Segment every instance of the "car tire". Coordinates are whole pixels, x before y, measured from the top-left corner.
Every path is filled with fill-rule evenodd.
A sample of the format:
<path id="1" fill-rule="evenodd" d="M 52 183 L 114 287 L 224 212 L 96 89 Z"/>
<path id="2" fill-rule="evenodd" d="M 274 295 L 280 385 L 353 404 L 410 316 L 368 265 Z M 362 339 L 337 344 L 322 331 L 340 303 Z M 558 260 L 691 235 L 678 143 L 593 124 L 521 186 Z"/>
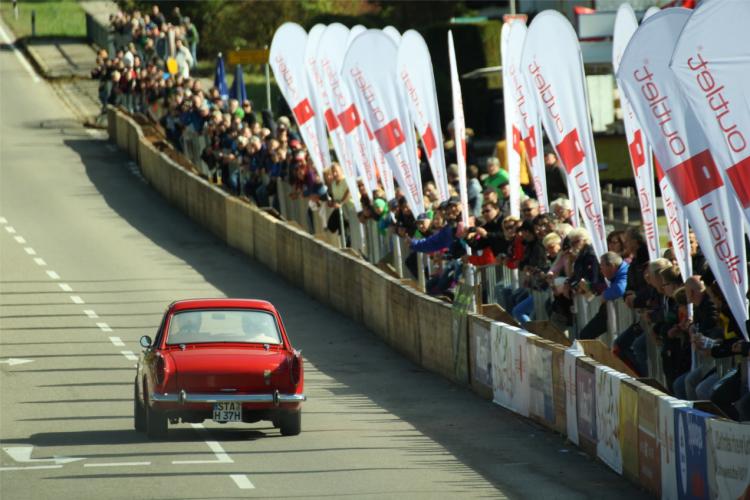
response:
<path id="1" fill-rule="evenodd" d="M 299 435 L 301 431 L 301 409 L 296 411 L 287 413 L 281 416 L 279 420 L 280 422 L 280 431 L 283 436 L 292 436 Z"/>
<path id="2" fill-rule="evenodd" d="M 136 431 L 140 432 L 144 432 L 147 430 L 147 426 L 145 410 L 144 406 L 140 402 L 138 397 L 137 384 L 137 380 L 134 385 L 134 427 Z"/>
<path id="3" fill-rule="evenodd" d="M 153 409 L 147 404 L 145 404 L 146 424 L 146 431 L 149 439 L 161 439 L 166 437 L 168 430 L 168 420 L 165 414 Z"/>

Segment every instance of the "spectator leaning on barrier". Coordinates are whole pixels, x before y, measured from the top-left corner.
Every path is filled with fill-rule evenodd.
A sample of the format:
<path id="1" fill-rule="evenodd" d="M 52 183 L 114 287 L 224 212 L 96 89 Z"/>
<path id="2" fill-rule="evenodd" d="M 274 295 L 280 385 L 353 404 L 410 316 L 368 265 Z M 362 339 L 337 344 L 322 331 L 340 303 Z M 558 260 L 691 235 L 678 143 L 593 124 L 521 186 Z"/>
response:
<path id="1" fill-rule="evenodd" d="M 600 259 L 600 267 L 601 273 L 609 282 L 608 286 L 602 282 L 590 284 L 585 281 L 579 282 L 578 289 L 580 293 L 594 293 L 601 296 L 603 302 L 597 313 L 584 327 L 579 333 L 579 339 L 594 339 L 607 331 L 608 310 L 607 303 L 621 298 L 625 291 L 629 265 L 619 253 L 609 251 L 602 255 Z"/>

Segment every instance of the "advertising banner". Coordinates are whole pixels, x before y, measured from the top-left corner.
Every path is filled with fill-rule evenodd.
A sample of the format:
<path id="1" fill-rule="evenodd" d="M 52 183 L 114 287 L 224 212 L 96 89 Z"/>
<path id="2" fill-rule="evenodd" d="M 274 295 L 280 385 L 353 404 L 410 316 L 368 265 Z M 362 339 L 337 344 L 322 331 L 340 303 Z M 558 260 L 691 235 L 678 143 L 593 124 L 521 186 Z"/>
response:
<path id="1" fill-rule="evenodd" d="M 708 464 L 707 435 L 707 422 L 713 415 L 690 408 L 677 408 L 674 413 L 676 472 L 677 491 L 679 499 L 703 499 L 708 498 L 709 494 L 707 470 Z"/>
<path id="2" fill-rule="evenodd" d="M 500 323 L 494 322 L 492 328 L 492 361 L 493 401 L 498 404 L 524 416 L 528 416 L 529 410 L 529 394 L 527 337 L 531 335 L 522 330 Z"/>
<path id="3" fill-rule="evenodd" d="M 307 43 L 307 34 L 302 27 L 295 23 L 288 22 L 281 25 L 275 33 L 271 45 L 269 57 L 269 62 L 280 90 L 291 109 L 303 140 L 309 152 L 312 161 L 321 179 L 323 178 L 323 171 L 331 162 L 323 116 L 315 106 L 313 93 L 309 91 L 305 60 L 305 50 Z"/>
<path id="4" fill-rule="evenodd" d="M 596 398 L 597 456 L 618 474 L 622 474 L 623 469 L 622 454 L 620 443 L 620 388 L 622 379 L 629 377 L 603 365 L 598 365 L 595 370 L 596 384 Z"/>
<path id="5" fill-rule="evenodd" d="M 393 41 L 380 30 L 368 30 L 355 37 L 346 53 L 342 67 L 341 74 L 344 79 L 349 81 L 349 88 L 353 89 L 359 102 L 363 104 L 360 116 L 373 134 L 385 155 L 385 159 L 400 187 L 409 207 L 415 216 L 424 213 L 424 204 L 419 166 L 416 153 L 416 143 L 410 117 L 402 105 L 396 66 L 397 48 Z M 389 61 L 393 64 L 383 64 Z"/>
<path id="6" fill-rule="evenodd" d="M 658 425 L 659 446 L 661 457 L 661 498 L 665 500 L 675 499 L 679 498 L 677 483 L 676 469 L 677 465 L 675 433 L 675 409 L 680 408 L 689 407 L 690 403 L 668 396 L 663 396 L 658 399 L 658 412 L 659 416 Z"/>
<path id="7" fill-rule="evenodd" d="M 619 412 L 619 442 L 622 455 L 623 475 L 631 481 L 638 483 L 639 479 L 638 460 L 638 391 L 637 387 L 641 384 L 631 378 L 627 378 L 622 380 L 620 387 Z"/>
<path id="8" fill-rule="evenodd" d="M 659 398 L 664 393 L 645 385 L 641 385 L 638 390 L 638 475 L 640 483 L 644 487 L 657 498 L 661 496 L 661 452 L 659 444 Z"/>
<path id="9" fill-rule="evenodd" d="M 747 289 L 747 275 L 743 231 L 736 228 L 742 219 L 742 213 L 725 184 L 723 176 L 712 155 L 706 137 L 702 131 L 693 108 L 685 98 L 668 64 L 678 37 L 692 11 L 680 8 L 669 8 L 655 14 L 642 24 L 632 37 L 623 55 L 617 77 L 641 124 L 667 179 L 684 211 L 733 315 L 744 332 L 747 310 L 744 296 Z"/>
<path id="10" fill-rule="evenodd" d="M 420 136 L 441 202 L 449 198 L 448 184 L 441 126 L 433 69 L 429 50 L 423 38 L 417 31 L 409 30 L 404 33 L 398 49 L 398 75 L 404 91 L 413 123 Z"/>
<path id="11" fill-rule="evenodd" d="M 491 325 L 484 321 L 473 319 L 471 322 L 471 329 L 473 337 L 474 370 L 472 374 L 475 381 L 485 386 L 492 387 L 492 351 L 490 337 Z"/>
<path id="12" fill-rule="evenodd" d="M 469 212 L 467 186 L 466 143 L 466 132 L 464 115 L 460 82 L 458 76 L 457 65 L 453 40 L 452 33 L 449 29 L 448 35 L 449 57 L 451 82 L 453 115 L 454 135 L 457 163 L 459 171 L 459 192 L 462 209 L 462 220 L 465 226 L 468 226 L 468 216 Z"/>
<path id="13" fill-rule="evenodd" d="M 628 147 L 640 204 L 644 231 L 651 261 L 661 257 L 661 251 L 659 247 L 659 240 L 654 180 L 653 157 L 650 146 L 644 135 L 640 125 L 626 96 L 620 88 L 620 99 Z M 624 50 L 639 25 L 631 5 L 623 2 L 618 9 L 615 21 L 613 40 L 613 67 L 616 74 Z"/>
<path id="14" fill-rule="evenodd" d="M 581 357 L 576 360 L 576 393 L 577 413 L 578 435 L 580 446 L 587 452 L 593 455 L 597 455 L 597 424 L 596 422 L 597 412 L 595 368 L 594 361 L 587 357 Z"/>
<path id="15" fill-rule="evenodd" d="M 352 39 L 348 28 L 336 22 L 326 28 L 321 37 L 317 53 L 317 69 L 321 78 L 322 92 L 327 93 L 329 106 L 325 115 L 329 127 L 334 126 L 337 138 L 348 166 L 344 173 L 352 175 L 353 181 L 349 188 L 352 193 L 358 193 L 357 176 L 362 179 L 370 197 L 377 184 L 376 175 L 370 153 L 369 138 L 361 117 L 361 107 L 352 97 L 348 86 L 344 84 L 341 74 L 341 66 L 348 46 L 341 41 Z M 341 156 L 337 147 L 336 151 L 341 162 Z"/>
<path id="16" fill-rule="evenodd" d="M 519 215 L 521 152 L 524 147 L 533 185 L 540 207 L 540 214 L 549 211 L 549 200 L 547 200 L 546 177 L 542 144 L 542 125 L 536 102 L 526 84 L 526 80 L 523 76 L 521 62 L 523 48 L 527 33 L 525 22 L 521 20 L 514 20 L 509 23 L 504 24 L 501 35 L 506 133 L 506 139 L 511 190 L 511 215 Z"/>
<path id="17" fill-rule="evenodd" d="M 692 275 L 692 258 L 690 254 L 689 235 L 689 228 L 687 219 L 679 202 L 675 194 L 658 161 L 654 158 L 654 165 L 657 182 L 659 183 L 667 226 L 668 231 L 683 281 Z"/>
<path id="18" fill-rule="evenodd" d="M 729 498 L 733 499 L 750 498 L 750 423 L 741 423 L 721 419 L 713 418 L 707 420 L 708 432 L 707 446 L 708 452 L 708 470 L 710 497 L 717 499 Z"/>
<path id="19" fill-rule="evenodd" d="M 593 246 L 597 255 L 601 255 L 607 251 L 598 169 L 591 126 L 586 85 L 579 42 L 575 31 L 568 20 L 558 11 L 546 10 L 535 17 L 526 35 L 521 64 L 527 83 L 537 104 L 545 131 L 568 175 L 577 207 L 581 213 L 584 225 L 591 235 Z"/>
<path id="20" fill-rule="evenodd" d="M 552 351 L 532 341 L 527 342 L 528 362 L 529 394 L 529 414 L 552 427 L 555 425 L 555 413 L 553 389 Z"/>
<path id="21" fill-rule="evenodd" d="M 579 445 L 578 429 L 577 406 L 577 394 L 576 389 L 577 385 L 576 368 L 578 358 L 584 356 L 583 350 L 578 342 L 574 342 L 572 346 L 565 351 L 564 358 L 564 371 L 566 394 L 566 410 L 567 436 L 574 444 Z"/>

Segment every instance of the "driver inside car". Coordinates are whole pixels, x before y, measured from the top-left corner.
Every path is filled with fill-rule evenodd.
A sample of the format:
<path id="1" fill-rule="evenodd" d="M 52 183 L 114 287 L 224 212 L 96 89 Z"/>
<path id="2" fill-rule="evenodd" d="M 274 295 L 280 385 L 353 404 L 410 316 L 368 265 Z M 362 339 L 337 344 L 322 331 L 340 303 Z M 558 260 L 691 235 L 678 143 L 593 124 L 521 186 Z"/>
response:
<path id="1" fill-rule="evenodd" d="M 200 313 L 182 313 L 174 316 L 175 326 L 170 335 L 170 343 L 179 343 L 193 341 L 197 338 L 200 331 L 202 321 Z"/>

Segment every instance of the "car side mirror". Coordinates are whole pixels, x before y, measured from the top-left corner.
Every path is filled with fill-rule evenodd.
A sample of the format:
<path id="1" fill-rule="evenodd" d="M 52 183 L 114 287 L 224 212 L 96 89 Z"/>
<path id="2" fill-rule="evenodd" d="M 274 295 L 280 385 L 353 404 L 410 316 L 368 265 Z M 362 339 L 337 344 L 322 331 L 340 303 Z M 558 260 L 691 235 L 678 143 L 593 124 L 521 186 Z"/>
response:
<path id="1" fill-rule="evenodd" d="M 145 335 L 140 338 L 140 345 L 144 348 L 148 349 L 147 348 L 151 347 L 152 343 L 152 339 L 149 336 Z"/>

